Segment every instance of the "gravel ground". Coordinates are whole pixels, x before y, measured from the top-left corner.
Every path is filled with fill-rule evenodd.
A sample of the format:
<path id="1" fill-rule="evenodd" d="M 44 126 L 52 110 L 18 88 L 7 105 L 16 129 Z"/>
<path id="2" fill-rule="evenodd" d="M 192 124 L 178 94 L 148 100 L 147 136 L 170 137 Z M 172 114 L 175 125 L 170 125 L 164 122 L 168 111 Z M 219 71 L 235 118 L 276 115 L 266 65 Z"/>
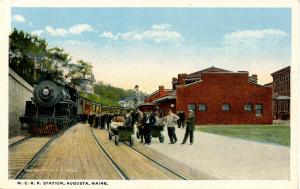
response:
<path id="1" fill-rule="evenodd" d="M 290 177 L 290 148 L 282 146 L 234 138 L 211 134 L 198 131 L 194 131 L 194 144 L 190 145 L 188 139 L 185 145 L 181 145 L 185 130 L 181 128 L 176 128 L 176 133 L 178 140 L 176 144 L 169 144 L 169 139 L 165 128 L 163 133 L 165 137 L 165 143 L 159 143 L 158 138 L 153 138 L 152 143 L 149 147 L 162 153 L 189 166 L 193 167 L 221 179 L 232 179 L 261 180 L 259 179 L 268 180 L 288 180 Z"/>

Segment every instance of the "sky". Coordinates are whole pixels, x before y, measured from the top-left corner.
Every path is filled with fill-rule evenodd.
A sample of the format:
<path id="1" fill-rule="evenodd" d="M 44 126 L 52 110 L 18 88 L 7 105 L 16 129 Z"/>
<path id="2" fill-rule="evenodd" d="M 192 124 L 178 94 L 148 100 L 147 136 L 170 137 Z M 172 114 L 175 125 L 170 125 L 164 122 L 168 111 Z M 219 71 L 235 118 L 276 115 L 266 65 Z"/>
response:
<path id="1" fill-rule="evenodd" d="M 11 28 L 20 29 L 46 39 L 50 47 L 58 46 L 63 48 L 66 52 L 70 53 L 74 62 L 81 59 L 93 63 L 93 70 L 96 80 L 126 89 L 134 88 L 136 84 L 140 86 L 140 90 L 150 93 L 158 89 L 158 85 L 163 85 L 167 88 L 171 88 L 172 77 L 176 77 L 180 73 L 192 73 L 212 66 L 233 71 L 247 71 L 251 74 L 258 74 L 258 84 L 265 84 L 272 81 L 271 73 L 291 64 L 291 9 L 287 8 L 21 8 L 13 7 Z"/>

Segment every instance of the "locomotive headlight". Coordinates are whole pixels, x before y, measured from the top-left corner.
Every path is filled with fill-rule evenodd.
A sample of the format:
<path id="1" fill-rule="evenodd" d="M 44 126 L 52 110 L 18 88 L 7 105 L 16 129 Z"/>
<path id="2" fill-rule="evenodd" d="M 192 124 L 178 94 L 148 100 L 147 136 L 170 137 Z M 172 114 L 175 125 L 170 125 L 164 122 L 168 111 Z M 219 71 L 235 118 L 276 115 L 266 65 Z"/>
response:
<path id="1" fill-rule="evenodd" d="M 44 96 L 48 96 L 50 92 L 48 88 L 44 88 L 43 90 L 42 88 L 42 93 Z"/>

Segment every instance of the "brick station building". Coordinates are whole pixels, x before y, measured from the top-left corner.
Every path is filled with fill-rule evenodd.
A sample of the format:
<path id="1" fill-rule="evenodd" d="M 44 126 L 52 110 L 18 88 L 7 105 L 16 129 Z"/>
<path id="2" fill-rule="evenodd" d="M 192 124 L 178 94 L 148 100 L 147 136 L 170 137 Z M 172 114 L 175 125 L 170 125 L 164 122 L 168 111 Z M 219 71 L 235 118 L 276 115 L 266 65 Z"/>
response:
<path id="1" fill-rule="evenodd" d="M 257 84 L 257 75 L 249 76 L 248 72 L 233 72 L 215 67 L 211 67 L 200 71 L 189 74 L 178 74 L 178 77 L 172 79 L 172 90 L 166 90 L 160 85 L 161 92 L 157 91 L 148 96 L 144 101 L 148 103 L 152 103 L 154 107 L 157 107 L 164 112 L 171 107 L 174 111 L 182 110 L 187 114 L 189 109 L 195 110 L 196 124 L 200 125 L 203 124 L 272 124 L 272 88 L 263 86 Z"/>
<path id="2" fill-rule="evenodd" d="M 290 119 L 290 66 L 289 66 L 272 73 L 271 75 L 273 78 L 273 82 L 269 83 L 265 85 L 264 86 L 272 88 L 273 95 L 272 99 L 273 105 L 273 119 L 284 119 L 282 120 Z"/>

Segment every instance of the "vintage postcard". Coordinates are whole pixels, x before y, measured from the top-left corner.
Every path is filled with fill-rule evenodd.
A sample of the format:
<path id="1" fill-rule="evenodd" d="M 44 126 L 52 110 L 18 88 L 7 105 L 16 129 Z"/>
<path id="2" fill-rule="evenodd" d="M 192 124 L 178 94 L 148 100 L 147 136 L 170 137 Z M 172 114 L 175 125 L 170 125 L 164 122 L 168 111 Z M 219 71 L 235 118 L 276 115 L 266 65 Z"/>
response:
<path id="1" fill-rule="evenodd" d="M 145 2 L 112 3 L 97 1 L 2 1 L 4 14 L 1 39 L 5 42 L 2 49 L 3 81 L 7 81 L 7 97 L 2 99 L 5 103 L 1 141 L 2 152 L 1 188 L 67 188 L 71 187 L 100 188 L 298 188 L 298 123 L 299 51 L 298 1 L 265 1 L 254 3 L 250 1 L 210 2 L 203 1 Z"/>

